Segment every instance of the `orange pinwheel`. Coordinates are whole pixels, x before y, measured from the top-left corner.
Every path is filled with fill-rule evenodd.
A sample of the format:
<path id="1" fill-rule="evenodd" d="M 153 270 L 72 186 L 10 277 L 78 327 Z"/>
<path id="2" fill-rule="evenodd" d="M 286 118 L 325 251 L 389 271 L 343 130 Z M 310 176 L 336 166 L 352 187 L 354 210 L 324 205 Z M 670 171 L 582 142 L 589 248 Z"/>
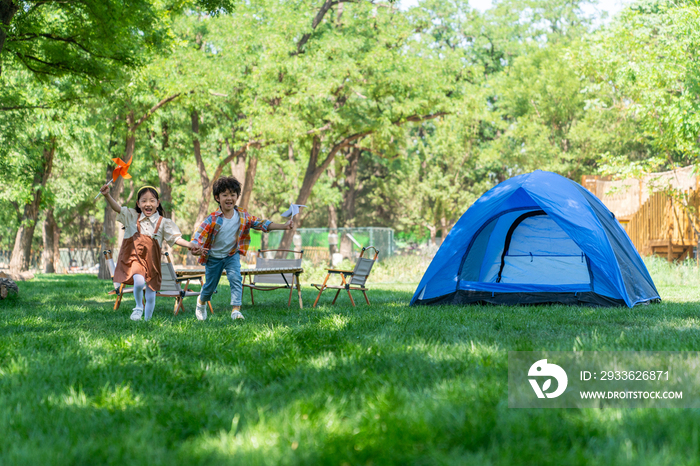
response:
<path id="1" fill-rule="evenodd" d="M 112 159 L 117 165 L 113 172 L 112 181 L 115 182 L 120 175 L 125 179 L 131 178 L 131 174 L 128 174 L 128 170 L 132 162 L 133 156 L 126 163 L 119 158 Z"/>
<path id="2" fill-rule="evenodd" d="M 111 179 L 107 184 L 107 187 L 117 180 L 120 175 L 125 179 L 130 179 L 131 175 L 127 172 L 132 162 L 133 154 L 127 163 L 118 158 L 111 159 L 118 165 L 113 171 L 112 181 Z M 100 194 L 99 194 L 94 198 L 97 199 Z"/>

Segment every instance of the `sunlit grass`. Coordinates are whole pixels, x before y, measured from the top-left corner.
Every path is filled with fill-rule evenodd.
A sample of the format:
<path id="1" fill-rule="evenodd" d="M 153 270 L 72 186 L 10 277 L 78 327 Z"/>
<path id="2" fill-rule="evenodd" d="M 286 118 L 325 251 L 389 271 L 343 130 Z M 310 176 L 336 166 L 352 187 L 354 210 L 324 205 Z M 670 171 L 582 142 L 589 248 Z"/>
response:
<path id="1" fill-rule="evenodd" d="M 507 408 L 507 350 L 637 350 L 700 351 L 700 285 L 693 263 L 671 266 L 659 260 L 647 262 L 664 301 L 657 305 L 628 308 L 450 306 L 410 308 L 408 304 L 421 274 L 422 258 L 403 259 L 399 267 L 379 269 L 370 291 L 371 308 L 358 296 L 356 309 L 342 292 L 335 307 L 330 293 L 324 294 L 317 309 L 310 307 L 317 293 L 306 285 L 303 290 L 304 309 L 286 306 L 287 292 L 256 293 L 256 307 L 244 295 L 245 322 L 234 322 L 229 318 L 228 287 L 222 284 L 213 302 L 216 313 L 204 322 L 195 321 L 192 297 L 184 302 L 188 312 L 173 317 L 171 300 L 159 297 L 152 322 L 133 322 L 128 319 L 133 301 L 127 297 L 119 312 L 112 311 L 108 283 L 86 276 L 41 276 L 21 284 L 18 298 L 0 301 L 0 464 L 353 464 L 696 464 L 700 446 L 700 413 L 692 410 L 528 410 Z M 416 278 L 412 283 L 392 283 L 409 273 Z"/>

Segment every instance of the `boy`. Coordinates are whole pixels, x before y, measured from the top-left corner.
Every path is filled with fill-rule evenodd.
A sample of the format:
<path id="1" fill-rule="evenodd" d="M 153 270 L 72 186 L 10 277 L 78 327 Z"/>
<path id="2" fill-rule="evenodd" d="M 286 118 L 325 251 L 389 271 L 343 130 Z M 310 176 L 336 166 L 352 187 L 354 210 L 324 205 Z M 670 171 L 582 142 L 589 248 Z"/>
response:
<path id="1" fill-rule="evenodd" d="M 213 195 L 220 207 L 206 218 L 196 232 L 191 242 L 199 247 L 192 254 L 201 255 L 198 262 L 205 265 L 205 283 L 198 298 L 195 314 L 198 320 L 206 320 L 207 316 L 206 304 L 216 290 L 223 271 L 226 270 L 231 289 L 232 319 L 245 319 L 240 310 L 242 300 L 242 280 L 239 256 L 246 255 L 250 242 L 250 228 L 266 232 L 273 230 L 287 230 L 293 228 L 293 219 L 284 224 L 273 223 L 269 220 L 261 220 L 251 215 L 246 210 L 237 208 L 236 203 L 241 193 L 241 185 L 235 177 L 221 177 L 214 182 Z"/>

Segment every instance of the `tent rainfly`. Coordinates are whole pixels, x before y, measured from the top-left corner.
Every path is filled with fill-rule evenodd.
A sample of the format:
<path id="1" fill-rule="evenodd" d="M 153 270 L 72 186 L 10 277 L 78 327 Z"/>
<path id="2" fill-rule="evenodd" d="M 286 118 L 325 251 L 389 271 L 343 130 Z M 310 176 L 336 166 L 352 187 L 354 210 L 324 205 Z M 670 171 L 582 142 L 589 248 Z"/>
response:
<path id="1" fill-rule="evenodd" d="M 660 300 L 658 292 L 643 262 L 626 233 L 614 216 L 597 197 L 577 183 L 554 173 L 537 170 L 502 182 L 483 195 L 467 210 L 444 240 L 422 279 L 411 301 L 411 305 L 488 303 L 499 304 L 528 304 L 555 303 L 602 306 L 633 306 Z"/>

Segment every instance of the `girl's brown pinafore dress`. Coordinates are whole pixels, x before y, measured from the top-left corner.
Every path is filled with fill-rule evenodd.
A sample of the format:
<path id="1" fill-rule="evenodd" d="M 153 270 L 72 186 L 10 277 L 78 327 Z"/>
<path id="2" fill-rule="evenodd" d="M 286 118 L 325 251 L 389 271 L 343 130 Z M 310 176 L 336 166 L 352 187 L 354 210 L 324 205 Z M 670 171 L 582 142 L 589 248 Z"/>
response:
<path id="1" fill-rule="evenodd" d="M 140 274 L 144 276 L 146 284 L 154 291 L 159 291 L 161 283 L 161 249 L 159 244 L 155 238 L 164 217 L 160 216 L 153 233 L 153 237 L 141 234 L 140 227 L 140 223 L 137 218 L 137 232 L 131 237 L 123 240 L 119 253 L 116 269 L 114 275 L 114 281 L 118 283 L 133 284 L 133 275 Z"/>

